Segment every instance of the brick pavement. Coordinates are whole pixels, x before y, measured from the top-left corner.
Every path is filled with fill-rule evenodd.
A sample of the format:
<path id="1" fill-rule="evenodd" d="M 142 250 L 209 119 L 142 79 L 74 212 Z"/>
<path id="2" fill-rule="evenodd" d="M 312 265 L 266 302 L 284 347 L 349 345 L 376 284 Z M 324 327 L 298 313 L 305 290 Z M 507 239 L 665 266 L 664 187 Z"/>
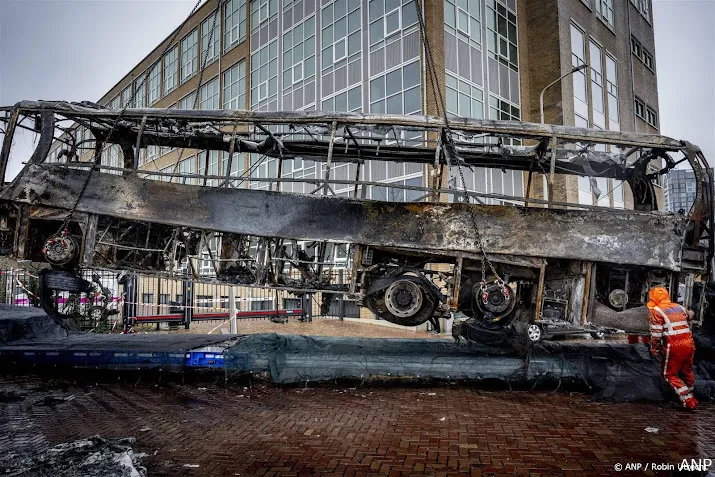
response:
<path id="1" fill-rule="evenodd" d="M 692 415 L 666 406 L 643 403 L 616 404 L 588 402 L 588 396 L 568 393 L 487 391 L 441 385 L 427 387 L 375 385 L 353 388 L 338 385 L 309 388 L 282 387 L 260 383 L 250 387 L 234 385 L 158 383 L 145 377 L 139 382 L 116 381 L 98 385 L 55 379 L 0 376 L 0 449 L 11 452 L 40 452 L 55 444 L 98 434 L 105 437 L 136 436 L 135 451 L 149 454 L 144 460 L 151 476 L 196 476 L 415 475 L 469 475 L 473 476 L 530 475 L 588 476 L 609 474 L 616 462 L 678 462 L 685 457 L 715 457 L 715 406 L 708 403 Z M 648 425 L 661 428 L 657 435 L 645 432 Z"/>

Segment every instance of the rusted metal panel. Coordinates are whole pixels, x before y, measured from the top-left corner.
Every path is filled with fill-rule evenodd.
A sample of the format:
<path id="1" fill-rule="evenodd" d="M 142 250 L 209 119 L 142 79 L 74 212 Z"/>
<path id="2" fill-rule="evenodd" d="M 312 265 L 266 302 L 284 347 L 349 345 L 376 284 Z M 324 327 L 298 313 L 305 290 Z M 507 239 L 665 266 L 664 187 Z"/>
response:
<path id="1" fill-rule="evenodd" d="M 412 203 L 391 203 L 242 189 L 206 188 L 141 179 L 135 175 L 123 176 L 94 173 L 76 210 L 102 215 L 234 233 L 308 240 L 328 240 L 386 247 L 396 247 L 424 252 L 477 253 L 478 249 L 468 207 L 472 207 L 487 253 L 530 257 L 561 258 L 639 265 L 679 270 L 682 235 L 687 219 L 670 214 L 648 213 L 630 213 L 614 214 L 605 212 L 456 204 Z M 71 208 L 87 176 L 87 171 L 30 164 L 2 194 L 1 199 L 56 208 Z"/>

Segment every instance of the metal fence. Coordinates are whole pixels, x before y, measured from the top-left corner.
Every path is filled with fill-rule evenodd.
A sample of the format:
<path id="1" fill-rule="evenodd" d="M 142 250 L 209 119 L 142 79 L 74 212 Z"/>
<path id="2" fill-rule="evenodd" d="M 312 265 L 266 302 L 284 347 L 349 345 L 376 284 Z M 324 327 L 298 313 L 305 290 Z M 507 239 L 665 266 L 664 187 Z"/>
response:
<path id="1" fill-rule="evenodd" d="M 173 323 L 182 325 L 188 329 L 193 321 L 214 321 L 218 323 L 229 319 L 231 285 L 139 274 L 126 276 L 120 284 L 119 272 L 103 270 L 82 270 L 82 276 L 94 284 L 94 292 L 71 296 L 65 292 L 56 293 L 55 299 L 60 311 L 77 315 L 83 328 L 91 328 L 93 324 L 82 320 L 91 319 L 90 312 L 103 300 L 99 293 L 103 287 L 108 296 L 108 302 L 119 312 L 112 315 L 112 321 L 125 325 L 147 323 Z M 310 321 L 314 319 L 335 319 L 371 317 L 371 313 L 358 305 L 357 301 L 341 293 L 316 291 L 312 293 L 292 292 L 286 289 L 233 285 L 238 320 L 265 320 L 280 317 Z M 20 306 L 39 306 L 39 276 L 25 269 L 0 270 L 0 302 Z"/>

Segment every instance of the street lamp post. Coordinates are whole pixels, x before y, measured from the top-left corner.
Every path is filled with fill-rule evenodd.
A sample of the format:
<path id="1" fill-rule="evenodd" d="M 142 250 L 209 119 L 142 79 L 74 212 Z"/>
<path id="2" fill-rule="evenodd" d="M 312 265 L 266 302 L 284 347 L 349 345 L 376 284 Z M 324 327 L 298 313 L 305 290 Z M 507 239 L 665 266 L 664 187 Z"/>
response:
<path id="1" fill-rule="evenodd" d="M 547 89 L 558 83 L 563 79 L 568 76 L 572 74 L 585 69 L 589 67 L 586 63 L 572 68 L 572 70 L 563 75 L 549 84 L 541 91 L 540 98 L 540 114 L 541 124 L 544 124 L 545 121 L 544 116 L 544 95 Z"/>
<path id="2" fill-rule="evenodd" d="M 544 95 L 546 91 L 566 77 L 577 72 L 588 68 L 588 65 L 584 63 L 578 66 L 574 67 L 568 72 L 564 74 L 546 86 L 540 93 L 540 116 L 541 124 L 545 124 L 544 111 Z M 552 150 L 550 169 L 547 187 L 548 187 L 548 207 L 552 207 L 553 197 L 553 184 L 555 169 L 555 160 L 556 158 L 555 151 Z M 530 167 L 527 189 L 527 200 L 530 192 L 532 176 L 532 171 Z"/>

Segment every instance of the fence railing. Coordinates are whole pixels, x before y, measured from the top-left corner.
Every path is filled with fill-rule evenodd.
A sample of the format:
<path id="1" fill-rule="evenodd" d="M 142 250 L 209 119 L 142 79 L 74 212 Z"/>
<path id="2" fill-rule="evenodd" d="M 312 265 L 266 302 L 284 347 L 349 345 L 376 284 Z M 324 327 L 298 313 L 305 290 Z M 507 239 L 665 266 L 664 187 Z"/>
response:
<path id="1" fill-rule="evenodd" d="M 113 308 L 111 321 L 122 323 L 121 329 L 139 323 L 179 323 L 188 329 L 193 321 L 224 321 L 229 319 L 231 285 L 138 274 L 125 276 L 120 282 L 118 272 L 103 270 L 82 270 L 81 275 L 95 286 L 93 292 L 78 294 L 56 292 L 54 298 L 58 311 L 76 316 L 81 328 L 88 329 L 96 328 L 96 320 L 103 315 L 102 309 Z M 332 292 L 315 292 L 311 293 L 293 292 L 283 288 L 257 287 L 233 285 L 237 320 L 266 320 L 278 317 L 308 321 L 315 319 L 338 319 L 367 317 L 372 315 L 345 294 Z M 20 306 L 39 306 L 40 283 L 38 274 L 20 269 L 0 270 L 0 302 Z M 106 299 L 102 294 L 102 288 L 106 293 Z"/>

